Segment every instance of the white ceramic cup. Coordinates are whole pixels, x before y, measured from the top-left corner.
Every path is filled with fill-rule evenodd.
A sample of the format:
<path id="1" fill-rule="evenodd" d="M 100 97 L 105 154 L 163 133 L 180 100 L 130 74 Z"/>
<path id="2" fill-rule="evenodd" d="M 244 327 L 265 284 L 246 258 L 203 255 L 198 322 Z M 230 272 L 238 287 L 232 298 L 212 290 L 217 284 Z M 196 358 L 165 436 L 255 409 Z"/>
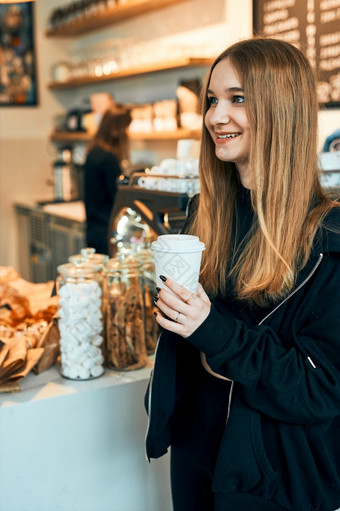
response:
<path id="1" fill-rule="evenodd" d="M 200 241 L 197 236 L 177 234 L 179 235 L 164 235 L 158 236 L 157 241 L 152 243 L 152 248 L 154 252 L 155 267 L 157 283 L 158 288 L 165 287 L 164 282 L 160 279 L 160 275 L 168 276 L 186 288 L 191 292 L 196 294 L 199 277 L 202 252 L 205 248 L 204 243 Z M 169 291 L 169 288 L 165 288 Z"/>

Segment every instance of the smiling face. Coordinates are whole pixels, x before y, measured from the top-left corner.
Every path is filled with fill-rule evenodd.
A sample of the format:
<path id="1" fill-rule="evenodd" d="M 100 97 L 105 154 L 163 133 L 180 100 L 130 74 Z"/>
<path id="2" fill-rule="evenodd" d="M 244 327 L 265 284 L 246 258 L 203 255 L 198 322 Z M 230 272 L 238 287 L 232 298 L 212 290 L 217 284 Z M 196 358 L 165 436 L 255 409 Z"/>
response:
<path id="1" fill-rule="evenodd" d="M 250 173 L 249 166 L 250 144 L 250 128 L 244 103 L 244 94 L 241 82 L 228 58 L 217 63 L 212 72 L 207 92 L 208 109 L 205 115 L 205 125 L 215 145 L 215 153 L 217 158 L 225 162 L 234 162 L 238 170 L 243 186 L 250 188 Z"/>

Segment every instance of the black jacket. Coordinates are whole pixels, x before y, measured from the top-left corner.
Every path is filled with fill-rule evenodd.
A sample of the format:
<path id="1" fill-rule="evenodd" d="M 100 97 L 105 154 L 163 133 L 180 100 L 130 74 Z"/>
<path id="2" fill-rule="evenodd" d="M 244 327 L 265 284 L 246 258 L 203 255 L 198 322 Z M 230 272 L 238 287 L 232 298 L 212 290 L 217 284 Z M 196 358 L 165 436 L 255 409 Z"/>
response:
<path id="1" fill-rule="evenodd" d="M 309 261 L 299 276 L 293 291 L 257 324 L 250 326 L 239 320 L 217 300 L 213 300 L 210 314 L 199 328 L 186 339 L 164 330 L 157 346 L 154 369 L 145 400 L 150 419 L 146 439 L 147 458 L 157 458 L 166 453 L 171 442 L 174 413 L 177 401 L 195 376 L 200 350 L 206 354 L 208 364 L 216 372 L 233 380 L 229 401 L 229 413 L 216 465 L 213 488 L 216 493 L 254 495 L 293 511 L 335 511 L 340 505 L 340 236 L 335 231 L 340 232 L 340 207 L 331 211 L 317 235 Z M 274 467 L 268 452 L 268 438 L 275 439 L 272 446 L 276 453 Z"/>
<path id="2" fill-rule="evenodd" d="M 86 231 L 87 245 L 95 248 L 98 253 L 109 254 L 109 223 L 112 209 L 117 191 L 117 178 L 122 173 L 118 158 L 112 152 L 104 150 L 100 147 L 95 147 L 88 153 L 84 168 L 84 198 L 86 213 Z"/>

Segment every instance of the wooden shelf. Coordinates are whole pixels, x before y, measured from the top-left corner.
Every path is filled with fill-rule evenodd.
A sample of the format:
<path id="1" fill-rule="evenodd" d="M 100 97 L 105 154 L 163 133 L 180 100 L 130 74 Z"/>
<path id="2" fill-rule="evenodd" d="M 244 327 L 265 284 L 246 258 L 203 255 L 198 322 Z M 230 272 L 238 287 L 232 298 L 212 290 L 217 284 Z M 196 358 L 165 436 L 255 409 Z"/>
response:
<path id="1" fill-rule="evenodd" d="M 190 130 L 181 128 L 175 131 L 160 132 L 140 133 L 129 133 L 129 139 L 133 141 L 143 140 L 148 141 L 174 140 L 185 139 L 200 139 L 201 134 L 201 130 Z M 50 137 L 51 141 L 58 142 L 86 142 L 91 141 L 92 135 L 86 132 L 59 132 L 55 131 Z"/>
<path id="2" fill-rule="evenodd" d="M 193 67 L 208 66 L 212 63 L 213 59 L 207 58 L 185 57 L 162 62 L 152 63 L 142 66 L 119 71 L 106 75 L 104 74 L 100 76 L 87 76 L 87 77 L 71 79 L 64 82 L 52 82 L 47 86 L 52 90 L 68 89 L 71 88 L 85 86 L 91 84 L 133 77 L 140 75 L 164 71 L 189 67 Z"/>
<path id="3" fill-rule="evenodd" d="M 129 0 L 127 3 L 118 5 L 109 9 L 108 8 L 96 14 L 83 17 L 66 23 L 54 29 L 49 30 L 45 33 L 49 37 L 72 37 L 81 35 L 91 31 L 97 30 L 106 26 L 123 21 L 129 18 L 144 14 L 167 6 L 185 1 L 186 0 Z"/>
<path id="4" fill-rule="evenodd" d="M 154 141 L 168 140 L 191 139 L 200 139 L 201 135 L 201 130 L 190 130 L 182 128 L 177 129 L 179 130 L 173 131 L 160 132 L 140 133 L 129 133 L 129 140 L 144 140 L 149 141 L 156 140 Z"/>
<path id="5" fill-rule="evenodd" d="M 92 137 L 90 136 L 92 135 L 87 132 L 73 132 L 59 131 L 55 131 L 50 135 L 50 140 L 56 142 L 86 142 L 90 141 Z"/>

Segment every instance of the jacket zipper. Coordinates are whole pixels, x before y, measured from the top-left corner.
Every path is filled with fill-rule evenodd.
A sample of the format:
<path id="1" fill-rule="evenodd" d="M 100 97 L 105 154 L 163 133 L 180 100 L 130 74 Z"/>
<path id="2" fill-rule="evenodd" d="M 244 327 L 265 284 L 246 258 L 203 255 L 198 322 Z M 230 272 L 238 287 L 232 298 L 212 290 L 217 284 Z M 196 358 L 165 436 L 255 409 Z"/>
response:
<path id="1" fill-rule="evenodd" d="M 323 258 L 323 253 L 320 253 L 318 260 L 315 265 L 310 272 L 299 286 L 295 289 L 283 300 L 269 313 L 257 324 L 260 325 L 266 320 L 284 304 L 288 300 L 304 286 L 308 282 L 315 272 L 319 266 Z M 233 381 L 230 388 L 229 395 L 228 404 L 228 408 L 226 422 L 227 423 L 229 419 L 230 413 L 232 396 L 234 385 L 234 381 Z M 312 360 L 308 357 L 307 357 L 309 361 L 313 368 L 317 368 L 316 367 Z"/>
<path id="2" fill-rule="evenodd" d="M 323 254 L 321 252 L 318 259 L 318 260 L 315 265 L 311 271 L 299 286 L 294 290 L 281 302 L 266 316 L 262 319 L 258 325 L 260 325 L 269 317 L 280 307 L 297 292 L 308 282 L 315 272 L 320 264 L 323 258 Z"/>
<path id="3" fill-rule="evenodd" d="M 145 454 L 146 460 L 150 463 L 151 461 L 147 453 L 147 447 L 146 442 L 148 435 L 150 427 L 151 419 L 151 403 L 152 389 L 154 370 L 153 368 L 150 375 L 149 384 L 148 407 L 148 423 L 145 436 Z M 154 366 L 155 366 L 157 354 L 159 344 L 160 336 L 162 335 L 159 335 L 156 346 L 155 350 L 154 359 Z"/>

